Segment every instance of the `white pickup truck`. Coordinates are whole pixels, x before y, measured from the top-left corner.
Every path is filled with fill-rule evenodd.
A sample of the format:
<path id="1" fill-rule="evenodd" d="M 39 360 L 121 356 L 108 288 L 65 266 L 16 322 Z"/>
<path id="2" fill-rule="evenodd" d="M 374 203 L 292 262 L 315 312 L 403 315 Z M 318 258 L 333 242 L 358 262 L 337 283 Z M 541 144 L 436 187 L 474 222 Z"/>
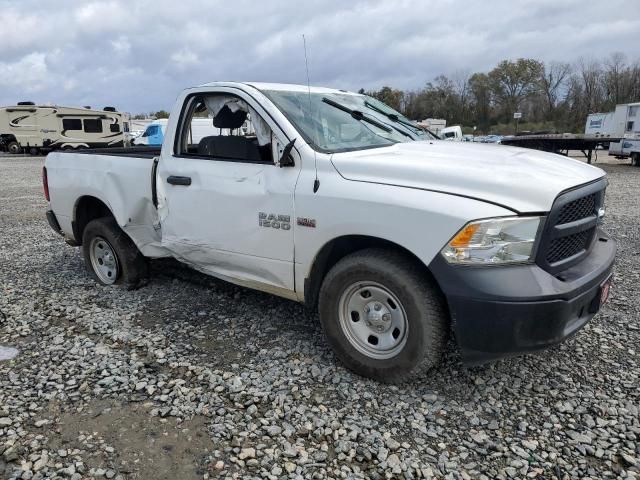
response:
<path id="1" fill-rule="evenodd" d="M 397 112 L 367 96 L 333 89 L 277 84 L 219 82 L 185 90 L 177 99 L 161 150 L 147 147 L 48 154 L 43 172 L 49 224 L 71 244 L 81 246 L 87 267 L 99 283 L 135 287 L 148 273 L 148 259 L 171 256 L 200 271 L 243 286 L 270 292 L 318 309 L 322 327 L 337 356 L 354 372 L 383 381 L 397 382 L 427 371 L 439 362 L 448 334 L 453 333 L 465 363 L 474 364 L 554 345 L 586 325 L 607 298 L 617 246 L 601 229 L 606 181 L 603 170 L 561 156 L 525 149 L 434 140 Z M 220 133 L 192 143 L 189 129 L 192 117 L 207 115 Z"/>

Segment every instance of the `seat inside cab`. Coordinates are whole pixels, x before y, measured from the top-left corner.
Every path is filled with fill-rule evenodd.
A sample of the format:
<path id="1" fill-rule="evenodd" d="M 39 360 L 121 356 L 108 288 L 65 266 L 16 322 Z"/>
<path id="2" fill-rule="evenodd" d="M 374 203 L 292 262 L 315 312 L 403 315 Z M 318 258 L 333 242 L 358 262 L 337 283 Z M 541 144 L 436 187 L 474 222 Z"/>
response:
<path id="1" fill-rule="evenodd" d="M 191 128 L 189 132 L 189 144 L 186 151 L 190 154 L 213 159 L 271 163 L 274 162 L 271 142 L 272 134 L 268 124 L 244 101 L 236 97 L 228 95 L 216 95 L 210 96 L 196 97 L 192 103 L 191 114 Z"/>

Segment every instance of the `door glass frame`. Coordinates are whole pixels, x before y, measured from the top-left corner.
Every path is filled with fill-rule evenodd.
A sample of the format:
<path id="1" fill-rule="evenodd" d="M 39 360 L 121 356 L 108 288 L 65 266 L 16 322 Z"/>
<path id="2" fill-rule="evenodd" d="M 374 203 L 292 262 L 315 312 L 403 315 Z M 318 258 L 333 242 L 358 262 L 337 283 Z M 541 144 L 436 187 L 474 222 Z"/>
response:
<path id="1" fill-rule="evenodd" d="M 178 153 L 182 139 L 185 134 L 183 126 L 186 115 L 191 114 L 193 99 L 196 97 L 223 95 L 237 98 L 245 102 L 252 107 L 255 112 L 267 123 L 271 130 L 272 137 L 271 142 L 278 141 L 284 145 L 286 142 L 283 143 L 280 139 L 282 137 L 289 139 L 279 126 L 276 131 L 272 122 L 267 119 L 267 115 L 263 115 L 259 110 L 254 103 L 238 94 L 224 91 L 204 91 L 191 93 L 184 99 L 174 137 L 174 141 L 173 150 L 171 155 L 175 158 L 194 159 L 213 161 L 268 165 L 277 166 L 277 157 L 270 161 L 253 161 L 245 159 L 241 159 L 224 157 L 213 157 L 194 154 L 190 154 Z"/>

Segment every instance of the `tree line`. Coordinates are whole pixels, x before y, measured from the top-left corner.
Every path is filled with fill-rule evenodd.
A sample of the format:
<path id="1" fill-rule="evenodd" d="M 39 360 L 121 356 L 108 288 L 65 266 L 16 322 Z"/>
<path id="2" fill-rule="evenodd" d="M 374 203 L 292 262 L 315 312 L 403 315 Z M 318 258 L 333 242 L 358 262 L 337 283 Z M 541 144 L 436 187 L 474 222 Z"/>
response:
<path id="1" fill-rule="evenodd" d="M 622 53 L 614 53 L 601 60 L 582 58 L 573 63 L 563 62 L 543 62 L 533 59 L 504 60 L 488 72 L 470 72 L 458 71 L 451 75 L 440 75 L 420 89 L 403 91 L 386 86 L 376 91 L 359 91 L 375 97 L 414 120 L 430 118 L 441 118 L 447 120 L 447 125 L 462 125 L 466 133 L 472 133 L 474 125 L 477 133 L 514 133 L 513 113 L 521 112 L 520 130 L 583 133 L 588 113 L 613 111 L 616 104 L 640 101 L 640 60 L 629 62 Z"/>

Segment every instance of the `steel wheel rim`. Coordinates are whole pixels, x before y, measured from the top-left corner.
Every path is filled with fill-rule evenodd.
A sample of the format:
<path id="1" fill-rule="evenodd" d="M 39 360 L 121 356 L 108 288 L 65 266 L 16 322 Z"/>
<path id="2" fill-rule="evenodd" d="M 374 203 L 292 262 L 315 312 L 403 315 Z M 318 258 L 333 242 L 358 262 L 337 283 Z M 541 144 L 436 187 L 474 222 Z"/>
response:
<path id="1" fill-rule="evenodd" d="M 89 249 L 90 251 L 90 258 L 93 270 L 101 281 L 106 284 L 112 284 L 117 280 L 119 273 L 119 265 L 118 260 L 111 245 L 102 237 L 94 237 L 91 241 Z"/>
<path id="2" fill-rule="evenodd" d="M 397 355 L 406 345 L 409 327 L 406 312 L 398 297 L 389 289 L 383 285 L 375 282 L 357 282 L 346 288 L 339 300 L 339 320 L 342 330 L 350 344 L 358 351 L 368 357 L 382 360 L 391 358 Z"/>

